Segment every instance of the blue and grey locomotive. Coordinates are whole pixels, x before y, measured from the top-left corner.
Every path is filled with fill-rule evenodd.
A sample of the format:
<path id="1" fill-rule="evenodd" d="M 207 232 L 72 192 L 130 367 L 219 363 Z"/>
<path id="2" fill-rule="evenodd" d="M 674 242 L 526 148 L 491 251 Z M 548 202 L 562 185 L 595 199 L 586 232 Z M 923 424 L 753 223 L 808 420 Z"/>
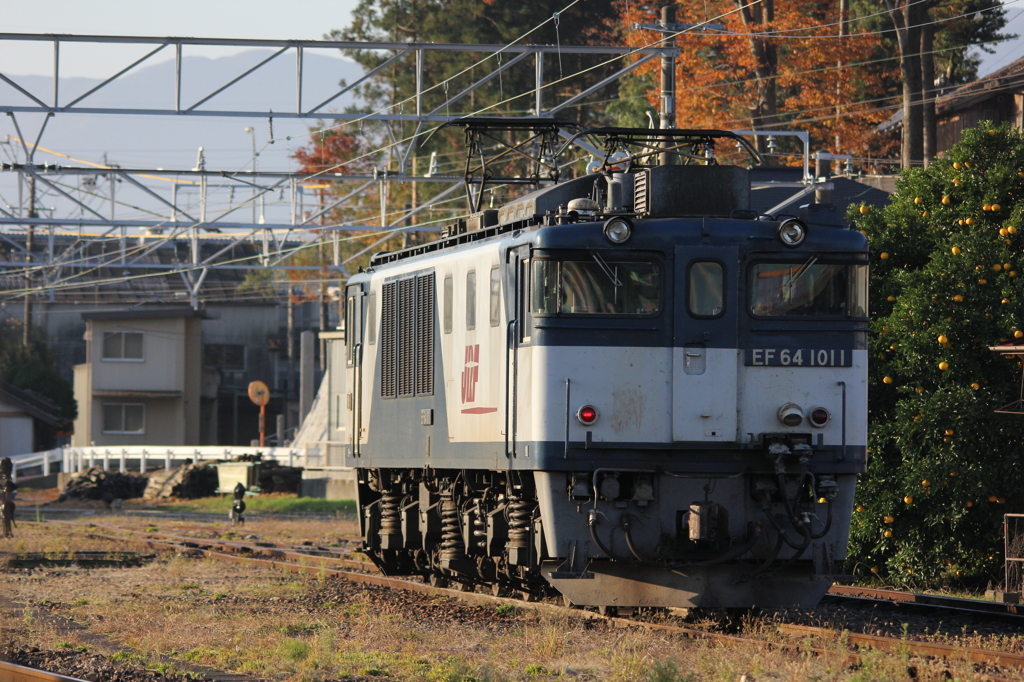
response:
<path id="1" fill-rule="evenodd" d="M 593 173 L 548 185 L 499 208 L 477 211 L 443 228 L 438 241 L 373 257 L 370 267 L 347 282 L 347 390 L 330 401 L 349 429 L 344 462 L 358 470 L 359 517 L 366 551 L 385 574 L 419 574 L 436 583 L 533 596 L 558 592 L 569 602 L 608 610 L 638 607 L 779 607 L 816 605 L 845 560 L 855 483 L 866 462 L 867 242 L 858 231 L 814 223 L 813 214 L 783 218 L 750 211 L 749 168 L 716 162 L 715 146 L 742 147 L 744 139 L 725 131 L 602 129 L 584 132 L 580 140 L 603 140 L 604 161 Z"/>

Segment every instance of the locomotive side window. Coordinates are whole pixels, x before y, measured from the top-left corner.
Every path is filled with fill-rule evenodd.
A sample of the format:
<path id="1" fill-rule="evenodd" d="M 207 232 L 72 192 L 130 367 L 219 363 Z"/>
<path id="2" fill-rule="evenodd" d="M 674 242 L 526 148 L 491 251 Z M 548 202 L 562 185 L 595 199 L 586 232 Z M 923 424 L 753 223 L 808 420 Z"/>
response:
<path id="1" fill-rule="evenodd" d="M 376 293 L 370 293 L 368 297 L 368 326 L 367 331 L 368 343 L 372 345 L 376 344 L 376 338 L 377 334 L 376 325 L 377 317 L 376 300 L 377 296 Z"/>
<path id="2" fill-rule="evenodd" d="M 793 317 L 824 316 L 835 317 L 867 317 L 866 291 L 868 271 L 866 265 L 858 265 L 834 263 L 816 263 L 813 257 L 808 261 L 800 263 L 759 263 L 752 266 L 748 288 L 750 292 L 749 311 L 756 316 L 775 317 L 780 316 Z"/>
<path id="3" fill-rule="evenodd" d="M 533 259 L 532 264 L 531 291 L 531 312 L 541 314 L 554 314 L 558 312 L 558 261 L 551 260 Z"/>
<path id="4" fill-rule="evenodd" d="M 695 317 L 715 317 L 721 315 L 724 311 L 724 302 L 725 272 L 721 263 L 714 261 L 695 261 L 689 266 L 688 287 L 688 306 L 690 314 Z"/>
<path id="5" fill-rule="evenodd" d="M 475 329 L 476 321 L 476 274 L 474 270 L 467 273 L 466 296 L 466 329 L 471 330 Z"/>
<path id="6" fill-rule="evenodd" d="M 452 332 L 453 326 L 453 277 L 449 275 L 444 278 L 443 303 L 443 331 L 447 334 Z"/>
<path id="7" fill-rule="evenodd" d="M 500 298 L 501 293 L 500 278 L 500 272 L 498 266 L 494 265 L 491 269 L 490 274 L 490 298 L 489 302 L 490 320 L 490 326 L 497 326 L 500 322 L 501 311 Z"/>
<path id="8" fill-rule="evenodd" d="M 535 260 L 532 275 L 532 312 L 539 314 L 653 315 L 659 312 L 661 303 L 660 268 L 653 262 L 608 262 L 596 255 L 591 261 L 575 261 Z"/>

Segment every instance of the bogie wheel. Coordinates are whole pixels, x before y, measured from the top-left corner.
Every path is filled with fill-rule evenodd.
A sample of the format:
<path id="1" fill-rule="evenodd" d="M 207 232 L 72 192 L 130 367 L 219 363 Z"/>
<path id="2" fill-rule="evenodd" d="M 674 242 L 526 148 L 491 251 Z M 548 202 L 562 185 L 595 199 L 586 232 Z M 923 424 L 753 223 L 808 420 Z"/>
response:
<path id="1" fill-rule="evenodd" d="M 445 588 L 449 586 L 449 581 L 443 576 L 436 573 L 432 573 L 429 577 L 429 583 L 432 587 L 441 588 Z"/>
<path id="2" fill-rule="evenodd" d="M 470 593 L 475 591 L 475 586 L 471 583 L 461 582 L 456 584 L 456 589 L 461 592 L 466 593 Z"/>
<path id="3" fill-rule="evenodd" d="M 491 592 L 492 596 L 499 597 L 505 597 L 509 596 L 510 590 L 507 586 L 503 584 L 498 582 L 491 583 Z"/>
<path id="4" fill-rule="evenodd" d="M 618 615 L 618 611 L 617 607 L 613 606 L 598 606 L 598 612 L 601 616 L 608 617 L 615 617 Z"/>
<path id="5" fill-rule="evenodd" d="M 538 600 L 535 594 L 529 591 L 523 590 L 518 591 L 518 596 L 522 601 L 529 602 L 534 602 Z"/>

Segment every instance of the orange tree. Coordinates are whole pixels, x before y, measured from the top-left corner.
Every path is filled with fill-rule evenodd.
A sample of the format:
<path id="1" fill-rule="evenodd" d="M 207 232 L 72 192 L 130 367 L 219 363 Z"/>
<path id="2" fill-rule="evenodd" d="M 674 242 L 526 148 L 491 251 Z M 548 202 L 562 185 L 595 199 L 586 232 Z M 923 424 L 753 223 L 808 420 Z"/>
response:
<path id="1" fill-rule="evenodd" d="M 961 142 L 926 169 L 904 170 L 890 204 L 883 209 L 852 207 L 850 216 L 869 238 L 872 249 L 872 323 L 869 384 L 869 470 L 859 486 L 851 536 L 853 557 L 862 573 L 870 571 L 893 583 L 978 583 L 999 578 L 1002 549 L 1002 513 L 1024 511 L 1024 416 L 994 412 L 1020 398 L 1020 363 L 989 350 L 990 346 L 1024 340 L 1024 136 L 1020 131 L 984 122 L 979 128 L 965 131 Z"/>

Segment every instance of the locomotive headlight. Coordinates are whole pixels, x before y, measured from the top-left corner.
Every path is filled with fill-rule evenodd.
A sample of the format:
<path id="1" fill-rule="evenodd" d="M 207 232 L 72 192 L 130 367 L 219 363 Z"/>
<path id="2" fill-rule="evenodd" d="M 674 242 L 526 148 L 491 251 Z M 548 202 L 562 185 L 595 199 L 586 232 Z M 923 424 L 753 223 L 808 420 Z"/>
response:
<path id="1" fill-rule="evenodd" d="M 595 423 L 599 416 L 598 412 L 595 407 L 588 405 L 584 405 L 577 411 L 576 416 L 577 420 L 584 426 L 589 426 Z"/>
<path id="2" fill-rule="evenodd" d="M 632 226 L 630 222 L 622 218 L 612 218 L 605 223 L 604 228 L 604 233 L 607 239 L 614 244 L 623 244 L 631 238 L 632 230 Z"/>
<path id="3" fill-rule="evenodd" d="M 803 409 L 794 403 L 787 403 L 778 408 L 777 416 L 780 422 L 786 426 L 791 427 L 799 426 L 803 422 L 804 416 Z"/>
<path id="4" fill-rule="evenodd" d="M 780 226 L 778 231 L 779 237 L 783 244 L 790 247 L 794 247 L 798 246 L 804 241 L 807 231 L 806 227 L 801 221 L 794 219 L 790 219 L 783 222 Z"/>
<path id="5" fill-rule="evenodd" d="M 831 414 L 825 407 L 815 407 L 810 412 L 808 416 L 808 421 L 812 426 L 820 428 L 825 426 L 831 420 Z"/>

